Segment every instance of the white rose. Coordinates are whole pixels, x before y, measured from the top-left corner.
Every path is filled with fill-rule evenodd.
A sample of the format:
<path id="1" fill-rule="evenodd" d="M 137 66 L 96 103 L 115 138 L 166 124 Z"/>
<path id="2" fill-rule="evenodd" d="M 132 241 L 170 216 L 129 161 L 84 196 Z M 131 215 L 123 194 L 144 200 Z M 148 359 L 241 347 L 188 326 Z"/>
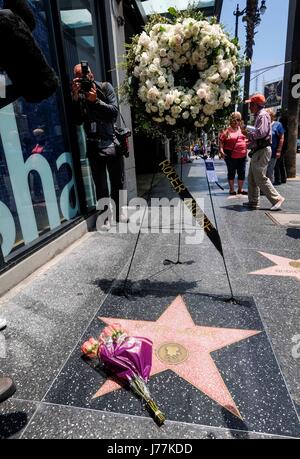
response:
<path id="1" fill-rule="evenodd" d="M 166 58 L 163 58 L 161 61 L 161 66 L 163 67 L 167 67 L 171 65 L 171 63 L 170 59 Z"/>
<path id="2" fill-rule="evenodd" d="M 153 87 L 154 85 L 153 81 L 152 80 L 148 80 L 144 83 L 146 83 L 146 87 L 149 89 Z"/>
<path id="3" fill-rule="evenodd" d="M 183 42 L 182 49 L 185 54 L 189 49 L 190 47 L 190 44 L 187 42 L 185 42 L 184 44 Z"/>
<path id="4" fill-rule="evenodd" d="M 134 69 L 133 74 L 136 78 L 139 78 L 141 74 L 141 70 L 140 67 L 136 66 Z"/>
<path id="5" fill-rule="evenodd" d="M 182 118 L 186 120 L 187 119 L 190 117 L 190 113 L 187 111 L 185 111 L 184 113 L 183 111 Z"/>
<path id="6" fill-rule="evenodd" d="M 192 35 L 197 36 L 199 33 L 200 29 L 198 24 L 196 22 L 192 27 L 191 29 Z"/>
<path id="7" fill-rule="evenodd" d="M 166 83 L 166 79 L 162 76 L 160 76 L 157 81 L 158 82 L 158 86 L 162 88 L 164 87 Z"/>
<path id="8" fill-rule="evenodd" d="M 196 114 L 197 115 L 200 111 L 200 107 L 198 106 L 191 106 L 190 109 L 192 114 Z"/>
<path id="9" fill-rule="evenodd" d="M 154 86 L 149 89 L 148 94 L 147 96 L 149 100 L 154 100 L 159 97 L 160 94 L 158 88 L 157 88 Z"/>
<path id="10" fill-rule="evenodd" d="M 214 75 L 207 78 L 209 82 L 213 83 L 214 84 L 220 83 L 221 82 L 221 78 L 219 73 L 218 73 L 214 74 Z"/>
<path id="11" fill-rule="evenodd" d="M 197 92 L 197 94 L 200 100 L 201 99 L 205 99 L 207 95 L 207 93 L 205 89 L 203 88 L 199 88 Z"/>
<path id="12" fill-rule="evenodd" d="M 211 105 L 207 104 L 203 107 L 203 112 L 208 116 L 210 116 L 214 114 L 216 110 L 216 106 L 215 105 Z"/>
<path id="13" fill-rule="evenodd" d="M 157 42 L 153 41 L 152 40 L 149 46 L 149 51 L 153 54 L 157 53 L 158 49 L 158 45 Z"/>
<path id="14" fill-rule="evenodd" d="M 167 56 L 167 52 L 165 48 L 162 48 L 160 51 L 160 56 L 162 57 L 166 57 Z"/>
<path id="15" fill-rule="evenodd" d="M 174 103 L 175 97 L 173 94 L 167 94 L 166 97 L 166 102 L 168 105 L 172 105 Z"/>
<path id="16" fill-rule="evenodd" d="M 147 87 L 143 86 L 141 86 L 138 92 L 138 95 L 140 99 L 144 102 L 148 101 L 147 100 L 147 97 L 148 91 Z"/>
<path id="17" fill-rule="evenodd" d="M 172 118 L 171 116 L 167 115 L 165 118 L 167 123 L 171 125 L 175 125 L 176 123 L 176 119 Z"/>
<path id="18" fill-rule="evenodd" d="M 152 74 L 159 73 L 159 69 L 156 65 L 152 64 L 149 67 L 148 71 Z"/>
<path id="19" fill-rule="evenodd" d="M 142 32 L 141 36 L 140 34 L 139 43 L 138 41 L 139 45 L 140 45 L 147 48 L 149 45 L 151 41 L 150 37 L 145 33 L 147 32 Z"/>

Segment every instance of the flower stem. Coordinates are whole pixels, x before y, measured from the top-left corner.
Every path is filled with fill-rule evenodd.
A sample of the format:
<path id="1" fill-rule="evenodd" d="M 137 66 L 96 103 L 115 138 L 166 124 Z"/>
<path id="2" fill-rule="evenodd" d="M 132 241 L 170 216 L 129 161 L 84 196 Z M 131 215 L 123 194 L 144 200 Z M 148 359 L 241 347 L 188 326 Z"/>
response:
<path id="1" fill-rule="evenodd" d="M 153 416 L 155 421 L 158 425 L 158 426 L 162 426 L 164 423 L 166 419 L 166 417 L 164 413 L 159 409 L 155 401 L 151 399 L 145 402 L 148 409 Z"/>
<path id="2" fill-rule="evenodd" d="M 150 413 L 154 418 L 155 422 L 160 426 L 165 422 L 166 418 L 165 414 L 159 409 L 155 401 L 151 397 L 149 390 L 144 380 L 141 377 L 137 376 L 130 381 L 130 386 L 134 393 L 136 394 L 144 400 L 146 404 L 146 406 Z"/>

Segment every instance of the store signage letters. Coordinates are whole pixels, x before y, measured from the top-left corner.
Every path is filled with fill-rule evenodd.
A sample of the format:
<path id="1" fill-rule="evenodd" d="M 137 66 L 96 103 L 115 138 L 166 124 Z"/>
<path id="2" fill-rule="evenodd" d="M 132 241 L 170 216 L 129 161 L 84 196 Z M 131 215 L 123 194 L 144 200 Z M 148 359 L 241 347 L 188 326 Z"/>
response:
<path id="1" fill-rule="evenodd" d="M 48 161 L 41 155 L 31 155 L 25 162 L 24 160 L 13 106 L 12 103 L 1 110 L 0 134 L 12 189 L 23 237 L 25 244 L 28 244 L 39 238 L 38 228 L 28 181 L 28 176 L 31 171 L 36 171 L 40 176 L 43 189 L 50 229 L 53 230 L 61 225 L 60 211 L 65 219 L 69 220 L 75 217 L 78 213 L 78 198 L 75 183 L 71 153 L 63 153 L 57 158 L 56 165 L 58 171 L 64 164 L 68 164 L 72 172 L 72 177 L 61 193 L 58 204 L 54 183 L 52 171 Z M 16 225 L 12 214 L 7 205 L 0 201 L 0 233 L 2 236 L 2 251 L 5 258 L 12 250 L 16 240 Z M 75 207 L 71 207 L 70 202 L 70 192 L 74 186 L 76 197 L 76 202 Z"/>

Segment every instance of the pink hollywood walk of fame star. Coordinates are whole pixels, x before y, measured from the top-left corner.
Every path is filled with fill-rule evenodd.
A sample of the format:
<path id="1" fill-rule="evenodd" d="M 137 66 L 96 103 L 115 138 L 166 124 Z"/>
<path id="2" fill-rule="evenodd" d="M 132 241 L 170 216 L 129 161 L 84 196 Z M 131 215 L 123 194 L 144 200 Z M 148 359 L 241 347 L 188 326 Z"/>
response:
<path id="1" fill-rule="evenodd" d="M 265 275 L 276 276 L 291 277 L 295 277 L 300 281 L 300 260 L 296 260 L 278 256 L 262 252 L 258 252 L 262 255 L 267 258 L 275 264 L 274 266 L 249 273 L 252 275 Z"/>
<path id="2" fill-rule="evenodd" d="M 178 296 L 156 322 L 128 320 L 116 318 L 99 318 L 108 325 L 117 322 L 132 336 L 145 336 L 153 341 L 153 360 L 151 376 L 158 374 L 167 370 L 171 370 L 236 416 L 241 417 L 240 413 L 222 378 L 220 373 L 211 355 L 212 352 L 259 334 L 261 331 L 218 328 L 197 326 L 193 321 L 182 297 Z M 172 352 L 177 346 L 184 350 L 184 359 L 178 363 L 172 363 L 164 361 L 160 358 L 159 351 L 164 344 L 169 346 Z M 93 398 L 97 398 L 121 388 L 119 384 L 111 379 L 108 379 Z"/>

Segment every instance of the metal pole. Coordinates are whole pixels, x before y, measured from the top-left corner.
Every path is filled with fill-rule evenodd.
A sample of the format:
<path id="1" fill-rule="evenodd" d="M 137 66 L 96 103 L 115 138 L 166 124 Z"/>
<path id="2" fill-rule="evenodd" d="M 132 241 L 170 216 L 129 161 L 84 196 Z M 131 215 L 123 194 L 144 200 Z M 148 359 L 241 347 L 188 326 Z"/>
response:
<path id="1" fill-rule="evenodd" d="M 239 9 L 239 4 L 237 4 L 237 8 L 235 12 L 234 13 L 235 17 L 236 16 L 235 36 L 235 38 L 238 38 L 239 21 L 240 12 Z"/>
<path id="2" fill-rule="evenodd" d="M 250 94 L 250 90 L 251 70 L 251 66 L 249 66 L 245 68 L 245 72 L 244 91 L 244 101 L 249 99 Z M 246 126 L 248 124 L 249 108 L 248 104 L 243 104 L 243 119 Z"/>

